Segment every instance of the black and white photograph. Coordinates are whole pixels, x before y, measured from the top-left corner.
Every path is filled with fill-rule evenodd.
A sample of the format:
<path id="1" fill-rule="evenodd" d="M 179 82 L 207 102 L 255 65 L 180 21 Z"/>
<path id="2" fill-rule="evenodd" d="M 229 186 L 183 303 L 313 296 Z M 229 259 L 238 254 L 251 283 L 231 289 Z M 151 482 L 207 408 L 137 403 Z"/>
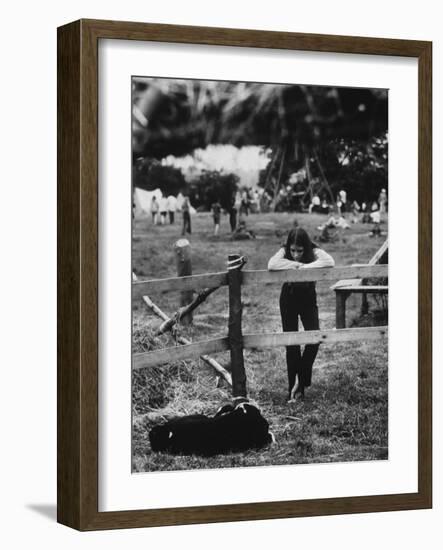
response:
<path id="1" fill-rule="evenodd" d="M 389 201 L 388 162 L 388 90 L 289 83 L 215 81 L 139 76 L 132 76 L 132 182 L 128 182 L 132 208 L 132 473 L 143 472 L 278 466 L 389 460 L 388 402 L 388 223 Z"/>

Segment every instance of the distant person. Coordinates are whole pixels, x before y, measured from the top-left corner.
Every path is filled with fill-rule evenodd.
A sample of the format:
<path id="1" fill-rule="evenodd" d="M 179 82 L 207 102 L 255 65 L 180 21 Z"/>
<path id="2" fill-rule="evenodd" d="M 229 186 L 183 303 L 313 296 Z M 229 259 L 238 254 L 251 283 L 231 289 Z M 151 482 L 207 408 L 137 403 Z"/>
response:
<path id="1" fill-rule="evenodd" d="M 260 195 L 258 191 L 259 190 L 255 190 L 253 195 L 254 197 L 255 212 L 258 213 L 262 212 L 261 211 L 260 204 Z"/>
<path id="2" fill-rule="evenodd" d="M 321 233 L 319 238 L 320 242 L 330 242 L 338 239 L 340 234 L 342 234 L 344 230 L 350 228 L 349 224 L 343 216 L 336 218 L 334 216 L 330 216 L 326 223 L 321 225 L 317 228 Z"/>
<path id="3" fill-rule="evenodd" d="M 283 284 L 280 296 L 280 308 L 283 331 L 299 331 L 299 319 L 302 323 L 305 331 L 319 330 L 319 320 L 315 282 L 291 282 Z M 281 270 L 331 267 L 335 265 L 333 258 L 327 253 L 312 242 L 304 228 L 298 227 L 290 230 L 285 245 L 268 261 L 268 271 Z M 318 350 L 319 344 L 306 344 L 302 354 L 300 345 L 286 346 L 286 355 L 289 393 L 289 401 L 304 398 L 305 388 L 311 386 L 312 369 Z"/>
<path id="4" fill-rule="evenodd" d="M 247 190 L 246 189 L 241 193 L 241 198 L 240 213 L 244 213 L 247 217 L 249 214 L 249 198 Z"/>
<path id="5" fill-rule="evenodd" d="M 246 225 L 246 221 L 243 219 L 239 221 L 239 222 L 236 229 L 231 236 L 232 240 L 242 240 L 255 239 L 256 237 L 254 231 L 250 230 L 247 229 Z"/>
<path id="6" fill-rule="evenodd" d="M 358 218 L 360 211 L 360 206 L 356 200 L 354 200 L 351 206 L 352 216 L 352 223 L 356 223 L 358 222 Z"/>
<path id="7" fill-rule="evenodd" d="M 177 208 L 176 206 L 177 211 L 181 211 L 182 209 L 182 205 L 184 200 L 184 196 L 182 192 L 179 192 L 176 198 L 177 202 Z"/>
<path id="8" fill-rule="evenodd" d="M 232 234 L 235 230 L 237 226 L 237 210 L 235 204 L 235 198 L 233 195 L 229 208 L 229 221 Z"/>
<path id="9" fill-rule="evenodd" d="M 318 213 L 320 210 L 321 201 L 319 196 L 318 195 L 314 195 L 308 209 L 309 213 L 315 212 L 313 213 Z"/>
<path id="10" fill-rule="evenodd" d="M 158 221 L 159 204 L 157 200 L 155 195 L 154 195 L 151 200 L 151 204 L 150 209 L 151 211 L 152 221 L 154 225 L 157 225 Z"/>
<path id="11" fill-rule="evenodd" d="M 338 220 L 336 222 L 336 227 L 337 227 L 341 229 L 349 229 L 350 227 L 349 223 L 346 220 L 343 216 L 340 216 Z"/>
<path id="12" fill-rule="evenodd" d="M 342 212 L 342 208 L 343 204 L 341 200 L 337 196 L 336 205 L 336 210 L 338 215 L 341 216 Z"/>
<path id="13" fill-rule="evenodd" d="M 213 203 L 211 208 L 213 216 L 214 226 L 214 236 L 217 236 L 219 231 L 221 214 L 221 207 L 220 203 L 217 201 Z"/>
<path id="14" fill-rule="evenodd" d="M 383 214 L 387 212 L 387 196 L 386 189 L 383 188 L 380 193 L 379 196 L 378 200 L 380 208 L 380 213 Z"/>
<path id="15" fill-rule="evenodd" d="M 255 207 L 255 196 L 252 187 L 249 187 L 247 192 L 248 200 L 248 208 L 251 214 L 256 212 Z"/>
<path id="16" fill-rule="evenodd" d="M 380 214 L 382 212 L 379 210 L 373 210 L 370 215 L 371 221 L 375 224 L 380 224 L 381 222 L 381 218 Z"/>
<path id="17" fill-rule="evenodd" d="M 182 235 L 185 235 L 187 233 L 191 234 L 191 206 L 190 201 L 188 196 L 185 196 L 183 200 L 182 206 L 183 220 Z"/>
<path id="18" fill-rule="evenodd" d="M 175 213 L 177 209 L 177 198 L 173 195 L 172 194 L 168 196 L 167 200 L 168 204 L 169 220 L 170 224 L 174 224 L 175 220 Z"/>
<path id="19" fill-rule="evenodd" d="M 260 211 L 263 212 L 269 212 L 270 209 L 271 199 L 270 195 L 265 191 L 263 191 L 260 197 Z"/>
<path id="20" fill-rule="evenodd" d="M 237 217 L 241 214 L 242 200 L 242 198 L 239 190 L 235 193 L 234 208 L 236 209 L 237 213 Z"/>
<path id="21" fill-rule="evenodd" d="M 341 189 L 339 192 L 339 201 L 342 203 L 340 209 L 341 207 L 340 213 L 344 213 L 347 212 L 347 194 L 345 190 Z"/>
<path id="22" fill-rule="evenodd" d="M 330 211 L 330 207 L 328 203 L 324 198 L 323 200 L 320 207 L 320 213 L 328 215 Z"/>
<path id="23" fill-rule="evenodd" d="M 168 199 L 164 196 L 162 195 L 159 202 L 159 206 L 161 223 L 163 225 L 167 224 L 166 223 L 166 221 L 168 209 Z"/>

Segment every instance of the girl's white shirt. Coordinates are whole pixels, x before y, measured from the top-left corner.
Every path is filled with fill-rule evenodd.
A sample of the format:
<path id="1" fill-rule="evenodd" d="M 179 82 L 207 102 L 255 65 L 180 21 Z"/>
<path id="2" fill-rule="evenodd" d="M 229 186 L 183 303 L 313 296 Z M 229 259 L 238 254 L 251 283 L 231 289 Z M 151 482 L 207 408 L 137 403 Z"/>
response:
<path id="1" fill-rule="evenodd" d="M 314 248 L 313 251 L 315 258 L 313 262 L 304 264 L 296 261 L 285 259 L 285 250 L 282 246 L 275 255 L 271 257 L 268 263 L 268 270 L 272 271 L 279 270 L 296 269 L 315 268 L 334 267 L 335 263 L 334 259 L 326 252 L 320 248 Z"/>

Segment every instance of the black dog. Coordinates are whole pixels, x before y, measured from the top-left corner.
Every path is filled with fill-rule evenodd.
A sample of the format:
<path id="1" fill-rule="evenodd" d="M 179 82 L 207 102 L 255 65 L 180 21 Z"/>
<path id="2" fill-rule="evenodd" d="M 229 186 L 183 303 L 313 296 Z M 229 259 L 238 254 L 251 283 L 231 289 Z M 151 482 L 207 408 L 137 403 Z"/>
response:
<path id="1" fill-rule="evenodd" d="M 193 415 L 171 420 L 162 425 L 154 427 L 150 432 L 149 437 L 152 450 L 174 454 L 210 456 L 261 448 L 273 441 L 274 437 L 269 431 L 269 425 L 256 406 L 248 402 L 235 405 L 230 404 L 222 406 L 213 417 L 202 415 Z"/>

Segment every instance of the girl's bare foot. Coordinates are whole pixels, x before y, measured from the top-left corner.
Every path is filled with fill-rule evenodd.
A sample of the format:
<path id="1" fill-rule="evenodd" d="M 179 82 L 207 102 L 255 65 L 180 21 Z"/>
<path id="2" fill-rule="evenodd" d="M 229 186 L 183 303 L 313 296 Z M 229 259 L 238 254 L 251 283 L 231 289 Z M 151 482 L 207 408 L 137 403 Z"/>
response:
<path id="1" fill-rule="evenodd" d="M 299 384 L 298 385 L 294 385 L 294 386 L 290 392 L 289 395 L 288 403 L 293 403 L 301 401 L 305 400 L 304 399 L 304 386 L 303 386 Z"/>

